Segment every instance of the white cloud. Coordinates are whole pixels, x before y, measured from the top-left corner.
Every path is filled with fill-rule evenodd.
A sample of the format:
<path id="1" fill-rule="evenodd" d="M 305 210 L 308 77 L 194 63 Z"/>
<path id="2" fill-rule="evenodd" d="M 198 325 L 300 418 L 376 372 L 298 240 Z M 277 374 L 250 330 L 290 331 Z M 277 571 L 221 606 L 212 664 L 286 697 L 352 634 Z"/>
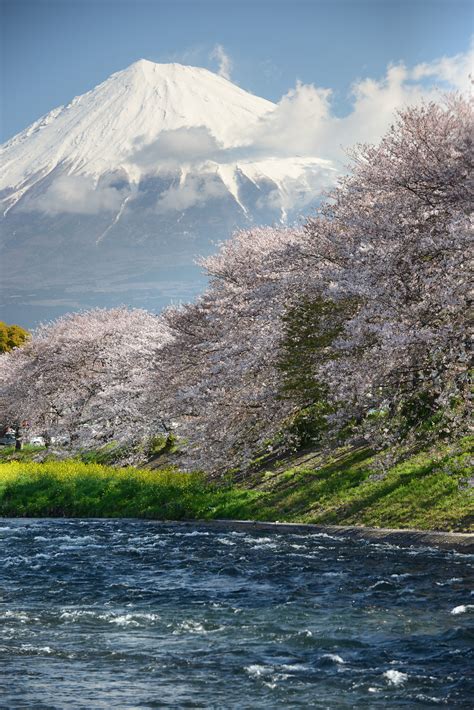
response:
<path id="1" fill-rule="evenodd" d="M 247 139 L 256 154 L 272 154 L 278 156 L 316 156 L 341 162 L 345 160 L 345 150 L 358 142 L 377 142 L 393 122 L 397 111 L 411 104 L 416 104 L 424 100 L 439 99 L 445 90 L 468 90 L 470 83 L 469 74 L 472 70 L 474 54 L 472 49 L 465 53 L 408 68 L 403 64 L 390 65 L 381 79 L 366 78 L 356 81 L 351 88 L 352 105 L 350 111 L 343 117 L 336 115 L 332 106 L 332 90 L 299 83 L 281 99 L 273 112 L 264 117 L 253 134 Z"/>
<path id="2" fill-rule="evenodd" d="M 133 156 L 133 162 L 141 167 L 156 169 L 173 169 L 184 164 L 193 164 L 209 160 L 216 156 L 220 150 L 216 140 L 204 126 L 187 128 L 183 127 L 175 130 L 162 131 L 156 141 L 139 147 L 137 151 Z"/>
<path id="3" fill-rule="evenodd" d="M 231 77 L 232 65 L 232 61 L 229 56 L 225 51 L 221 44 L 217 44 L 212 51 L 210 55 L 210 59 L 216 59 L 218 62 L 218 74 L 229 81 Z"/>
<path id="4" fill-rule="evenodd" d="M 316 155 L 315 150 L 321 128 L 330 118 L 330 105 L 331 91 L 327 89 L 320 89 L 310 85 L 305 85 L 298 82 L 295 89 L 290 90 L 278 103 L 275 110 L 265 116 L 257 126 L 253 134 L 248 139 L 251 151 L 258 155 L 273 157 Z"/>
<path id="5" fill-rule="evenodd" d="M 224 184 L 212 171 L 211 163 L 229 166 L 246 164 L 285 159 L 285 176 L 280 179 L 281 194 L 273 193 L 263 198 L 271 203 L 278 199 L 283 210 L 305 205 L 304 185 L 313 199 L 322 193 L 337 176 L 337 171 L 316 169 L 314 175 L 309 172 L 293 177 L 286 167 L 297 162 L 296 158 L 319 158 L 327 160 L 341 172 L 347 162 L 346 149 L 359 142 L 377 142 L 394 121 L 396 111 L 423 100 L 438 99 L 444 90 L 468 90 L 469 74 L 472 70 L 474 52 L 471 48 L 468 52 L 409 67 L 402 64 L 390 65 L 383 77 L 358 79 L 351 88 L 351 107 L 344 117 L 335 113 L 332 90 L 298 82 L 258 124 L 240 137 L 240 144 L 228 149 L 223 148 L 204 125 L 162 132 L 152 144 L 137 143 L 130 162 L 141 168 L 140 173 L 174 172 L 178 176 L 188 172 L 187 179 L 182 178 L 161 194 L 156 207 L 158 212 L 181 211 L 227 194 Z M 24 202 L 23 210 L 39 209 L 49 214 L 66 213 L 93 214 L 103 211 L 118 211 L 129 192 L 128 187 L 118 189 L 114 183 L 100 182 L 97 186 L 89 178 L 81 176 L 61 176 L 44 193 Z M 221 45 L 216 45 L 211 56 L 218 60 L 220 74 L 229 78 L 231 62 Z"/>
<path id="6" fill-rule="evenodd" d="M 461 53 L 452 57 L 443 57 L 431 63 L 422 63 L 416 66 L 412 72 L 412 79 L 417 80 L 425 78 L 432 78 L 445 82 L 448 86 L 461 91 L 469 91 L 474 71 L 474 48 L 471 46 L 471 50 L 465 53 Z"/>
<path id="7" fill-rule="evenodd" d="M 125 196 L 122 191 L 108 184 L 101 184 L 95 185 L 93 180 L 86 176 L 75 175 L 77 176 L 60 176 L 52 183 L 44 193 L 30 199 L 22 205 L 22 211 L 35 211 L 39 210 L 46 214 L 55 215 L 61 213 L 84 214 L 94 214 L 104 211 L 115 211 L 119 209 Z"/>
<path id="8" fill-rule="evenodd" d="M 203 204 L 212 198 L 219 198 L 224 197 L 227 193 L 226 189 L 222 181 L 216 175 L 210 174 L 202 176 L 190 174 L 186 178 L 180 185 L 174 185 L 168 188 L 159 198 L 156 209 L 158 213 L 163 213 L 173 211 L 183 211 L 191 207 Z"/>

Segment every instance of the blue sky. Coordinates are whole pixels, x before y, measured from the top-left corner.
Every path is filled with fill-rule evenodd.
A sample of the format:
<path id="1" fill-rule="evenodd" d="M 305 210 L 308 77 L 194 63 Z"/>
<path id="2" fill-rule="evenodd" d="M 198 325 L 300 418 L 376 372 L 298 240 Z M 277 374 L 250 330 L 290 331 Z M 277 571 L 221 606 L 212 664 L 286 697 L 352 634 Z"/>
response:
<path id="1" fill-rule="evenodd" d="M 2 0 L 1 75 L 2 106 L 1 141 L 5 140 L 51 109 L 90 89 L 110 75 L 142 57 L 159 62 L 177 61 L 218 70 L 218 59 L 211 54 L 219 44 L 231 62 L 231 78 L 242 87 L 277 102 L 298 81 L 333 89 L 333 109 L 338 115 L 349 111 L 348 94 L 353 83 L 366 77 L 383 78 L 388 64 L 402 61 L 411 66 L 468 51 L 473 30 L 473 3 L 463 0 L 291 0 L 229 0 L 199 1 L 173 0 Z"/>

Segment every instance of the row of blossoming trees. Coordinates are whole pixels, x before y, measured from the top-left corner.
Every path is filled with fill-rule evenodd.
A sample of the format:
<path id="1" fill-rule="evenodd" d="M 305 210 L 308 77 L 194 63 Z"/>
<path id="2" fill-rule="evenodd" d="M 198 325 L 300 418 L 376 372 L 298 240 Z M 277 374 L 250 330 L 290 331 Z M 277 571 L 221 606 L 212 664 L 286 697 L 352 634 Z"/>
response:
<path id="1" fill-rule="evenodd" d="M 216 255 L 202 261 L 211 279 L 205 293 L 192 304 L 170 308 L 160 315 L 122 308 L 69 315 L 38 329 L 26 345 L 0 357 L 1 399 L 0 408 L 4 421 L 26 421 L 31 431 L 61 438 L 72 448 L 93 447 L 112 440 L 132 445 L 161 432 L 173 430 L 183 441 L 187 466 L 218 472 L 241 467 L 270 449 L 315 441 L 320 445 L 363 438 L 380 447 L 398 441 L 464 432 L 468 418 L 469 330 L 469 284 L 472 249 L 470 225 L 472 192 L 472 111 L 467 99 L 452 95 L 439 104 L 432 103 L 405 111 L 378 146 L 358 146 L 353 152 L 353 171 L 341 181 L 317 214 L 299 228 L 260 228 L 237 233 Z"/>

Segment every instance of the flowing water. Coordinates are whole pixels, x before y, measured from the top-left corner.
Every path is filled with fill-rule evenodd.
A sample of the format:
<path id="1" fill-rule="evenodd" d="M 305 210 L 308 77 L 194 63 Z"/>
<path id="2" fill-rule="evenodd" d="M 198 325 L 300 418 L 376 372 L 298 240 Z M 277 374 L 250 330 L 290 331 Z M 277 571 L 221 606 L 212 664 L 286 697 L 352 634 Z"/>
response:
<path id="1" fill-rule="evenodd" d="M 429 548 L 403 549 L 391 545 L 339 539 L 322 535 L 235 531 L 128 520 L 2 520 L 0 526 L 0 707 L 45 709 L 146 708 L 425 708 L 473 708 L 474 688 L 468 674 L 472 668 L 472 625 L 474 601 L 469 584 L 473 556 Z"/>

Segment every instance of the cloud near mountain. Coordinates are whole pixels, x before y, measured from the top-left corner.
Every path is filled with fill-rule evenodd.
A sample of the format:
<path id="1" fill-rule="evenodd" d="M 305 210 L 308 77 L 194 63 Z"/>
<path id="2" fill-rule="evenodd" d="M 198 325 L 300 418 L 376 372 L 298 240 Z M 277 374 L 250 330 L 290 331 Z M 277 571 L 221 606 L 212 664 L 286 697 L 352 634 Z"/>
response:
<path id="1" fill-rule="evenodd" d="M 194 264 L 195 256 L 212 252 L 215 243 L 228 237 L 234 229 L 269 223 L 288 223 L 312 209 L 345 168 L 347 148 L 359 141 L 376 142 L 394 119 L 394 112 L 408 104 L 439 96 L 439 89 L 466 89 L 473 51 L 411 68 L 400 65 L 390 66 L 382 79 L 362 79 L 352 86 L 352 108 L 344 117 L 336 114 L 331 90 L 299 83 L 276 104 L 251 94 L 218 75 L 201 68 L 173 64 L 161 65 L 142 60 L 115 74 L 94 89 L 45 115 L 0 148 L 1 263 L 9 267 L 2 270 L 0 302 L 5 318 L 31 325 L 35 320 L 67 311 L 66 303 L 113 305 L 125 303 L 158 309 L 174 298 L 189 298 L 202 287 L 202 278 Z M 37 304 L 37 315 L 29 315 Z"/>
<path id="2" fill-rule="evenodd" d="M 18 206 L 19 212 L 40 211 L 49 215 L 57 215 L 62 213 L 92 215 L 102 211 L 113 212 L 118 210 L 124 198 L 123 191 L 111 185 L 97 183 L 92 177 L 85 175 L 61 175 L 42 193 L 37 196 L 27 196 Z"/>
<path id="3" fill-rule="evenodd" d="M 405 105 L 439 97 L 439 88 L 465 90 L 469 84 L 469 74 L 474 58 L 472 51 L 407 68 L 402 64 L 390 66 L 382 79 L 361 79 L 353 85 L 351 94 L 353 101 L 351 111 L 344 116 L 334 115 L 331 90 L 298 82 L 275 106 L 266 101 L 267 109 L 247 125 L 242 123 L 237 137 L 224 143 L 208 125 L 184 125 L 159 131 L 155 139 L 149 141 L 149 132 L 132 138 L 126 161 L 138 168 L 140 173 L 166 174 L 180 169 L 203 168 L 212 176 L 212 165 L 228 165 L 291 158 L 317 158 L 330 161 L 339 170 L 346 161 L 346 149 L 357 142 L 376 141 L 386 130 L 394 118 L 394 113 Z M 65 213 L 88 214 L 119 209 L 124 197 L 124 188 L 88 177 L 86 168 L 81 174 L 63 175 L 39 194 L 24 200 L 20 208 L 27 211 L 39 210 L 48 214 Z M 213 179 L 199 180 L 194 176 L 171 187 L 157 201 L 158 210 L 184 209 L 223 192 Z M 324 190 L 337 178 L 337 171 L 326 171 L 326 180 L 313 181 L 312 185 Z"/>
<path id="4" fill-rule="evenodd" d="M 136 152 L 132 154 L 130 160 L 141 167 L 152 171 L 174 169 L 182 165 L 198 165 L 208 161 L 225 162 L 226 149 L 218 143 L 216 139 L 205 126 L 194 126 L 162 131 L 153 143 L 145 143 L 140 147 L 141 140 L 139 137 L 136 142 L 139 147 Z"/>
<path id="5" fill-rule="evenodd" d="M 345 161 L 346 149 L 359 142 L 375 142 L 383 135 L 394 119 L 395 112 L 410 104 L 414 104 L 424 100 L 438 99 L 443 91 L 454 90 L 465 91 L 469 90 L 474 59 L 474 50 L 466 52 L 409 68 L 402 64 L 395 64 L 388 67 L 385 76 L 380 79 L 367 78 L 356 81 L 351 88 L 352 108 L 345 116 L 339 116 L 334 113 L 332 103 L 333 95 L 331 90 L 299 83 L 282 98 L 273 111 L 266 114 L 255 128 L 251 140 L 253 154 L 280 155 L 318 155 L 322 158 L 338 161 Z"/>

